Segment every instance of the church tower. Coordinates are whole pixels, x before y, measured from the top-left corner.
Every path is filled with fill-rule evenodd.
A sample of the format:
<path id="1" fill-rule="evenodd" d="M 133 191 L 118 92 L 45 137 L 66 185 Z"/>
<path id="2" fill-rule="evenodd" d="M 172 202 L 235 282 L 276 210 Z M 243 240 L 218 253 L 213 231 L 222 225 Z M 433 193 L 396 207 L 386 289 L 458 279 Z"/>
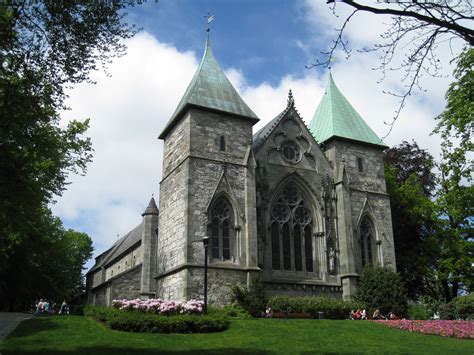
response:
<path id="1" fill-rule="evenodd" d="M 257 266 L 257 244 L 255 200 L 255 164 L 252 151 L 252 126 L 259 121 L 257 117 L 242 99 L 225 75 L 214 57 L 208 36 L 203 58 L 193 78 L 173 115 L 159 137 L 164 143 L 163 176 L 160 185 L 160 203 L 157 272 L 157 296 L 167 299 L 180 300 L 203 297 L 204 256 L 203 237 L 210 236 L 208 283 L 210 303 L 226 303 L 231 284 L 248 284 L 252 274 L 260 270 Z"/>
<path id="2" fill-rule="evenodd" d="M 340 275 L 344 298 L 350 298 L 354 295 L 358 277 L 364 266 L 371 264 L 391 267 L 395 270 L 395 258 L 389 196 L 387 194 L 382 153 L 387 147 L 384 143 L 371 129 L 339 90 L 330 74 L 329 82 L 323 97 L 313 117 L 309 127 L 313 135 L 324 151 L 333 168 L 333 173 L 337 221 L 336 225 L 339 245 Z"/>

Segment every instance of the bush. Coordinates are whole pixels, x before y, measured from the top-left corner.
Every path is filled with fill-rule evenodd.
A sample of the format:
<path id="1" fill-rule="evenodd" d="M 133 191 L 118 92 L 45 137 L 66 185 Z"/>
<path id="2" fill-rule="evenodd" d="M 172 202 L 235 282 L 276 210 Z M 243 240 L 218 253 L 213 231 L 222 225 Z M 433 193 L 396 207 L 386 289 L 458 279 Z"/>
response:
<path id="1" fill-rule="evenodd" d="M 408 310 L 406 289 L 400 275 L 395 272 L 391 269 L 386 267 L 365 267 L 359 280 L 355 297 L 356 301 L 363 303 L 365 307 L 371 310 L 379 309 L 383 315 L 393 311 L 397 316 L 406 316 Z"/>
<path id="2" fill-rule="evenodd" d="M 328 319 L 346 319 L 351 311 L 355 306 L 355 304 L 351 302 L 325 297 L 292 297 L 284 295 L 273 296 L 269 301 L 269 305 L 274 312 L 281 312 L 286 314 L 291 313 L 306 313 L 315 318 L 319 317 L 319 312 L 324 312 L 324 317 Z"/>
<path id="3" fill-rule="evenodd" d="M 233 285 L 231 288 L 233 295 L 233 301 L 237 303 L 241 307 L 246 310 L 249 314 L 255 317 L 261 316 L 262 313 L 265 307 L 265 295 L 263 283 L 259 277 L 255 277 L 252 281 L 252 284 L 250 288 L 245 287 L 237 285 Z"/>
<path id="4" fill-rule="evenodd" d="M 439 308 L 439 314 L 441 319 L 450 320 L 459 319 L 474 320 L 474 294 L 468 294 L 470 295 L 457 297 L 450 302 L 446 304 L 442 304 Z"/>
<path id="5" fill-rule="evenodd" d="M 408 306 L 408 315 L 409 319 L 414 320 L 427 320 L 431 319 L 432 315 L 430 311 L 425 305 L 421 304 L 412 304 Z"/>
<path id="6" fill-rule="evenodd" d="M 450 303 L 442 304 L 439 307 L 439 315 L 440 319 L 447 320 L 453 320 L 456 318 L 455 315 L 455 307 L 454 302 L 448 302 Z"/>
<path id="7" fill-rule="evenodd" d="M 466 296 L 462 296 L 458 297 L 453 300 L 455 304 L 454 306 L 454 310 L 455 316 L 457 319 L 469 320 L 474 320 L 474 293 L 472 293 Z"/>
<path id="8" fill-rule="evenodd" d="M 189 315 L 191 314 L 169 316 L 135 312 L 128 312 L 109 307 L 87 306 L 85 310 L 85 314 L 105 323 L 110 328 L 115 330 L 135 332 L 170 333 L 198 333 L 219 332 L 227 329 L 230 323 L 229 320 L 221 315 L 216 316 L 206 315 Z"/>
<path id="9" fill-rule="evenodd" d="M 244 308 L 239 305 L 235 303 L 231 303 L 226 305 L 222 308 L 222 310 L 226 316 L 240 318 L 250 318 L 251 316 Z"/>

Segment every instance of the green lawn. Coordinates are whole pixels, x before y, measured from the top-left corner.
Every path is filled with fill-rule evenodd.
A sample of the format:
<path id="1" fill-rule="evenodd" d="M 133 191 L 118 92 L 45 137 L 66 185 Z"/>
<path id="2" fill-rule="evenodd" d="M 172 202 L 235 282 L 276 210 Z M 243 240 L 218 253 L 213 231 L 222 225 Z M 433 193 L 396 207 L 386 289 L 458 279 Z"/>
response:
<path id="1" fill-rule="evenodd" d="M 359 321 L 303 320 L 265 319 L 233 320 L 229 329 L 221 333 L 205 334 L 151 334 L 129 333 L 110 330 L 90 318 L 75 316 L 33 318 L 24 322 L 5 340 L 0 343 L 0 354 L 20 353 L 69 354 L 81 353 L 120 354 L 134 353 L 138 354 L 167 353 L 201 353 L 218 354 L 257 353 L 261 354 L 282 353 L 294 354 L 299 353 L 335 353 L 339 352 L 378 353 L 411 353 L 474 354 L 474 340 L 463 340 L 405 332 L 369 322 Z"/>

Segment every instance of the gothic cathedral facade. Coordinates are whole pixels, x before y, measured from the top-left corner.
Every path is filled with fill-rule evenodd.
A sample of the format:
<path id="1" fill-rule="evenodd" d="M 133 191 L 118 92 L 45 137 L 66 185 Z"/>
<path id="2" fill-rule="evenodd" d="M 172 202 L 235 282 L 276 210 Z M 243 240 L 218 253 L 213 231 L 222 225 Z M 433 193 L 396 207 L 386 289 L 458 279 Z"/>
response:
<path id="1" fill-rule="evenodd" d="M 278 294 L 301 295 L 320 295 L 348 299 L 354 295 L 358 278 L 364 266 L 372 264 L 396 268 L 389 197 L 386 192 L 382 154 L 386 146 L 367 125 L 339 90 L 330 75 L 328 86 L 308 128 L 297 111 L 291 91 L 283 111 L 255 134 L 251 132 L 259 119 L 245 103 L 227 78 L 214 57 L 208 37 L 203 59 L 176 110 L 159 137 L 164 143 L 163 167 L 158 209 L 152 197 L 139 225 L 96 258 L 96 262 L 87 275 L 88 302 L 109 305 L 113 299 L 159 297 L 164 299 L 183 300 L 203 297 L 204 263 L 203 237 L 209 237 L 208 258 L 208 300 L 214 304 L 224 304 L 230 300 L 232 284 L 249 285 L 254 277 L 261 277 L 267 297 Z"/>

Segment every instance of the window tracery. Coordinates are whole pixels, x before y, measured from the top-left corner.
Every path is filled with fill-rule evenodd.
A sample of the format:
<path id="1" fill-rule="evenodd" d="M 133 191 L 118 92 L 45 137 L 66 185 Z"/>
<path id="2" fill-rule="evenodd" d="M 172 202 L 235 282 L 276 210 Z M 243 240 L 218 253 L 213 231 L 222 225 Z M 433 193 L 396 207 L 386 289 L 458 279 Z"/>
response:
<path id="1" fill-rule="evenodd" d="M 375 236 L 375 229 L 373 224 L 371 220 L 366 216 L 365 216 L 362 221 L 360 225 L 360 243 L 361 257 L 362 267 L 373 264 L 373 247 Z"/>
<path id="2" fill-rule="evenodd" d="M 271 213 L 271 237 L 272 269 L 277 270 L 287 270 L 313 272 L 313 264 L 312 217 L 311 209 L 305 201 L 299 189 L 294 186 L 288 185 L 282 189 L 279 197 L 272 206 Z"/>
<path id="3" fill-rule="evenodd" d="M 211 241 L 211 255 L 213 259 L 230 260 L 231 256 L 230 244 L 231 240 L 231 235 L 232 209 L 228 201 L 224 198 L 220 198 L 214 205 L 210 213 L 211 221 L 210 227 Z"/>

